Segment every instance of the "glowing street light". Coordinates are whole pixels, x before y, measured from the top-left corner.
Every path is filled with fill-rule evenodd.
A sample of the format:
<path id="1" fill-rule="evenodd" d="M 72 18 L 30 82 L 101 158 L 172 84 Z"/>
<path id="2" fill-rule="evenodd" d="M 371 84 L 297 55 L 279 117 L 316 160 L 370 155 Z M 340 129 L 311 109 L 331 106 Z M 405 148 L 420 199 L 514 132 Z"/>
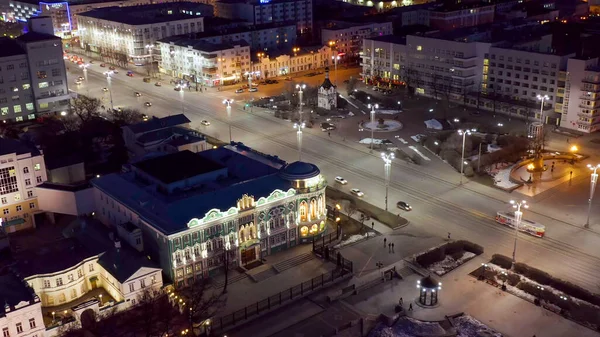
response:
<path id="1" fill-rule="evenodd" d="M 392 161 L 395 157 L 394 153 L 392 152 L 388 153 L 382 152 L 381 154 L 381 158 L 382 158 L 384 162 L 385 184 L 386 191 L 385 194 L 385 209 L 387 212 L 388 208 L 388 192 L 390 177 L 391 169 L 391 165 Z"/>
<path id="2" fill-rule="evenodd" d="M 302 151 L 302 131 L 305 127 L 305 123 L 301 122 L 303 123 L 294 123 L 293 127 L 295 128 L 293 129 L 297 129 L 297 138 L 299 157 L 299 161 L 301 161 Z"/>
<path id="3" fill-rule="evenodd" d="M 103 73 L 106 76 L 109 92 L 111 108 L 111 110 L 114 110 L 114 108 L 112 94 L 111 75 L 115 74 L 114 73 L 113 71 L 108 71 Z"/>
<path id="4" fill-rule="evenodd" d="M 303 121 L 302 116 L 303 112 L 302 108 L 303 104 L 303 91 L 306 87 L 306 85 L 304 84 L 296 84 L 296 89 L 298 89 L 299 97 L 299 122 L 302 123 Z"/>
<path id="5" fill-rule="evenodd" d="M 231 105 L 233 104 L 234 100 L 232 99 L 224 99 L 222 103 L 226 105 L 226 110 L 228 118 L 229 124 L 228 122 L 229 130 L 229 140 L 231 144 L 232 139 L 231 120 Z"/>
<path id="6" fill-rule="evenodd" d="M 578 147 L 575 145 L 574 145 L 570 147 L 570 153 L 571 151 L 574 155 L 578 150 Z"/>
<path id="7" fill-rule="evenodd" d="M 86 82 L 88 81 L 87 70 L 87 68 L 91 65 L 87 63 L 85 64 L 81 64 L 79 67 L 83 69 L 84 77 L 84 78 Z"/>
<path id="8" fill-rule="evenodd" d="M 521 208 L 522 207 L 526 209 L 529 208 L 526 201 L 522 200 L 521 202 L 517 202 L 513 200 L 510 200 L 510 205 L 517 210 L 514 212 L 515 216 L 515 236 L 514 241 L 513 256 L 513 269 L 516 262 L 516 253 L 518 234 L 519 229 L 522 217 L 522 213 Z"/>
<path id="9" fill-rule="evenodd" d="M 462 131 L 464 130 L 458 130 L 458 134 L 462 136 L 462 146 L 461 159 L 460 180 L 460 181 L 461 186 L 463 182 L 464 166 L 465 162 L 464 157 L 465 147 L 466 137 L 467 135 L 471 135 L 471 132 L 475 132 L 477 130 L 473 129 L 472 130 L 468 130 Z"/>
<path id="10" fill-rule="evenodd" d="M 586 222 L 584 226 L 585 228 L 589 228 L 589 222 L 592 203 L 593 198 L 595 191 L 596 185 L 598 178 L 598 176 L 597 169 L 600 168 L 600 163 L 595 166 L 588 164 L 587 167 L 591 170 L 592 170 L 590 186 L 590 197 L 588 200 L 588 205 L 587 218 Z"/>
<path id="11" fill-rule="evenodd" d="M 334 62 L 334 72 L 335 74 L 334 85 L 337 85 L 337 68 L 338 60 L 342 59 L 341 58 L 339 55 L 339 54 L 336 50 L 336 55 L 331 57 Z"/>
<path id="12" fill-rule="evenodd" d="M 373 150 L 374 136 L 374 130 L 375 126 L 374 123 L 375 113 L 375 109 L 379 108 L 378 105 L 379 104 L 372 104 L 374 105 L 369 104 L 368 107 L 371 108 L 370 116 L 371 118 L 371 140 L 370 152 L 371 154 Z"/>
<path id="13" fill-rule="evenodd" d="M 541 101 L 540 114 L 540 121 L 543 125 L 543 115 L 544 101 L 549 99 L 549 96 L 547 95 L 543 95 L 543 96 L 538 94 L 537 97 L 537 99 Z"/>

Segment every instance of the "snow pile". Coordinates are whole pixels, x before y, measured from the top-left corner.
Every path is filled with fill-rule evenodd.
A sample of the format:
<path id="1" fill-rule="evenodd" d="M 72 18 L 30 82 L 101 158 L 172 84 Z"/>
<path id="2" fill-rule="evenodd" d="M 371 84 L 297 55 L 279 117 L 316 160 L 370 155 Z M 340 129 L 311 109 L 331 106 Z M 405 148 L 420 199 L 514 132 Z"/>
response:
<path id="1" fill-rule="evenodd" d="M 488 154 L 489 153 L 490 153 L 503 149 L 500 146 L 492 144 L 488 144 L 487 147 Z"/>
<path id="2" fill-rule="evenodd" d="M 377 110 L 377 114 L 394 115 L 399 113 L 403 111 L 401 110 Z"/>
<path id="3" fill-rule="evenodd" d="M 512 189 L 520 186 L 520 184 L 516 184 L 510 181 L 510 173 L 515 164 L 507 166 L 509 164 L 501 164 L 504 168 L 499 169 L 490 167 L 486 168 L 486 172 L 493 177 L 495 186 L 505 189 Z"/>
<path id="4" fill-rule="evenodd" d="M 380 323 L 369 333 L 368 337 L 403 337 L 426 336 L 445 335 L 445 330 L 436 322 L 423 322 L 407 317 L 401 317 L 394 326 L 388 327 Z"/>
<path id="5" fill-rule="evenodd" d="M 425 124 L 428 129 L 443 130 L 443 126 L 442 125 L 439 121 L 435 119 L 431 119 L 431 120 L 424 121 Z"/>
<path id="6" fill-rule="evenodd" d="M 470 316 L 466 315 L 462 315 L 453 319 L 456 328 L 458 332 L 457 337 L 502 337 L 502 334 L 496 332 L 491 329 L 479 321 Z"/>
<path id="7" fill-rule="evenodd" d="M 476 256 L 473 252 L 464 252 L 462 256 L 457 260 L 448 255 L 441 261 L 434 263 L 428 267 L 428 271 L 429 270 L 439 276 L 441 276 L 458 267 L 469 260 Z"/>
<path id="8" fill-rule="evenodd" d="M 366 239 L 370 237 L 374 237 L 376 235 L 375 232 L 367 232 L 366 234 L 362 235 L 358 234 L 350 236 L 348 239 L 342 241 L 338 244 L 333 247 L 335 248 L 340 248 L 353 243 Z"/>
<path id="9" fill-rule="evenodd" d="M 368 138 L 364 138 L 359 141 L 359 143 L 364 144 L 371 144 L 371 140 L 373 143 L 374 144 L 382 144 L 383 140 L 382 139 Z"/>

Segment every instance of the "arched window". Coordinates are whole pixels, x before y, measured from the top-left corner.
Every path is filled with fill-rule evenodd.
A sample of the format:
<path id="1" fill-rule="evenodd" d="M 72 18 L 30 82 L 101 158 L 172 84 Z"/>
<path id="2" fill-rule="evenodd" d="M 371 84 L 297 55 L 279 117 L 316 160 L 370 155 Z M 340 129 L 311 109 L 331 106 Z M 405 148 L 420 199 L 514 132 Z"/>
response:
<path id="1" fill-rule="evenodd" d="M 239 236 L 239 242 L 242 243 L 245 241 L 245 225 L 242 225 L 240 228 L 238 238 Z"/>
<path id="2" fill-rule="evenodd" d="M 317 214 L 317 206 L 315 198 L 310 201 L 310 220 L 315 219 L 318 217 Z"/>
<path id="3" fill-rule="evenodd" d="M 307 221 L 308 207 L 308 205 L 306 201 L 301 201 L 299 209 L 300 221 L 305 222 L 303 221 Z"/>

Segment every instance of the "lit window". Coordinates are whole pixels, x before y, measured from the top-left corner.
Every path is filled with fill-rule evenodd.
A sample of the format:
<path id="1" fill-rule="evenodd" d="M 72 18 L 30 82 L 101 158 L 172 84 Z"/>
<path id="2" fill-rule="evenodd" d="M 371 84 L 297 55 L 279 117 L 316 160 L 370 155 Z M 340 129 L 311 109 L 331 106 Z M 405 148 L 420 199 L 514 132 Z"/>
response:
<path id="1" fill-rule="evenodd" d="M 30 89 L 31 85 L 30 87 L 30 84 L 23 84 L 22 87 L 24 90 Z"/>
<path id="2" fill-rule="evenodd" d="M 17 118 L 16 116 L 16 121 L 18 122 L 22 122 L 23 121 L 23 117 L 22 116 L 18 116 Z"/>
<path id="3" fill-rule="evenodd" d="M 0 114 L 3 115 L 7 115 L 9 111 L 9 108 L 7 107 L 4 107 L 0 108 Z"/>
<path id="4" fill-rule="evenodd" d="M 30 110 L 34 110 L 34 106 L 33 103 L 26 103 L 26 109 L 32 111 Z"/>
<path id="5" fill-rule="evenodd" d="M 417 46 L 417 51 L 422 51 L 422 46 L 418 45 L 420 46 Z"/>
<path id="6" fill-rule="evenodd" d="M 13 108 L 15 113 L 19 113 L 23 111 L 22 110 L 21 105 L 14 105 Z"/>
<path id="7" fill-rule="evenodd" d="M 39 171 L 41 168 L 40 164 L 38 163 L 34 165 L 34 169 L 37 171 Z"/>
<path id="8" fill-rule="evenodd" d="M 30 114 L 27 116 L 29 120 L 31 120 L 35 119 L 35 114 Z"/>
<path id="9" fill-rule="evenodd" d="M 41 109 L 47 109 L 48 107 L 48 103 L 40 103 L 39 105 Z"/>
<path id="10" fill-rule="evenodd" d="M 41 82 L 38 84 L 39 88 L 47 88 L 49 86 L 48 82 Z"/>
<path id="11" fill-rule="evenodd" d="M 15 202 L 16 201 L 19 201 L 21 198 L 20 194 L 16 194 L 14 197 Z"/>

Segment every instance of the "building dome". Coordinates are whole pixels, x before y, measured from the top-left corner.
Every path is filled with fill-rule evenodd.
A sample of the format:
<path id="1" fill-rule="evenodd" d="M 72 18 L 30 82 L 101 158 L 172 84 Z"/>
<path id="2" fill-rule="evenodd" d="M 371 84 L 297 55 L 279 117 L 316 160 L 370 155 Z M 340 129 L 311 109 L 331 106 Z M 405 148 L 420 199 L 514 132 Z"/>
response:
<path id="1" fill-rule="evenodd" d="M 317 176 L 320 174 L 320 170 L 316 165 L 300 161 L 296 161 L 283 167 L 280 172 L 281 177 L 287 180 L 299 180 L 312 178 Z"/>

